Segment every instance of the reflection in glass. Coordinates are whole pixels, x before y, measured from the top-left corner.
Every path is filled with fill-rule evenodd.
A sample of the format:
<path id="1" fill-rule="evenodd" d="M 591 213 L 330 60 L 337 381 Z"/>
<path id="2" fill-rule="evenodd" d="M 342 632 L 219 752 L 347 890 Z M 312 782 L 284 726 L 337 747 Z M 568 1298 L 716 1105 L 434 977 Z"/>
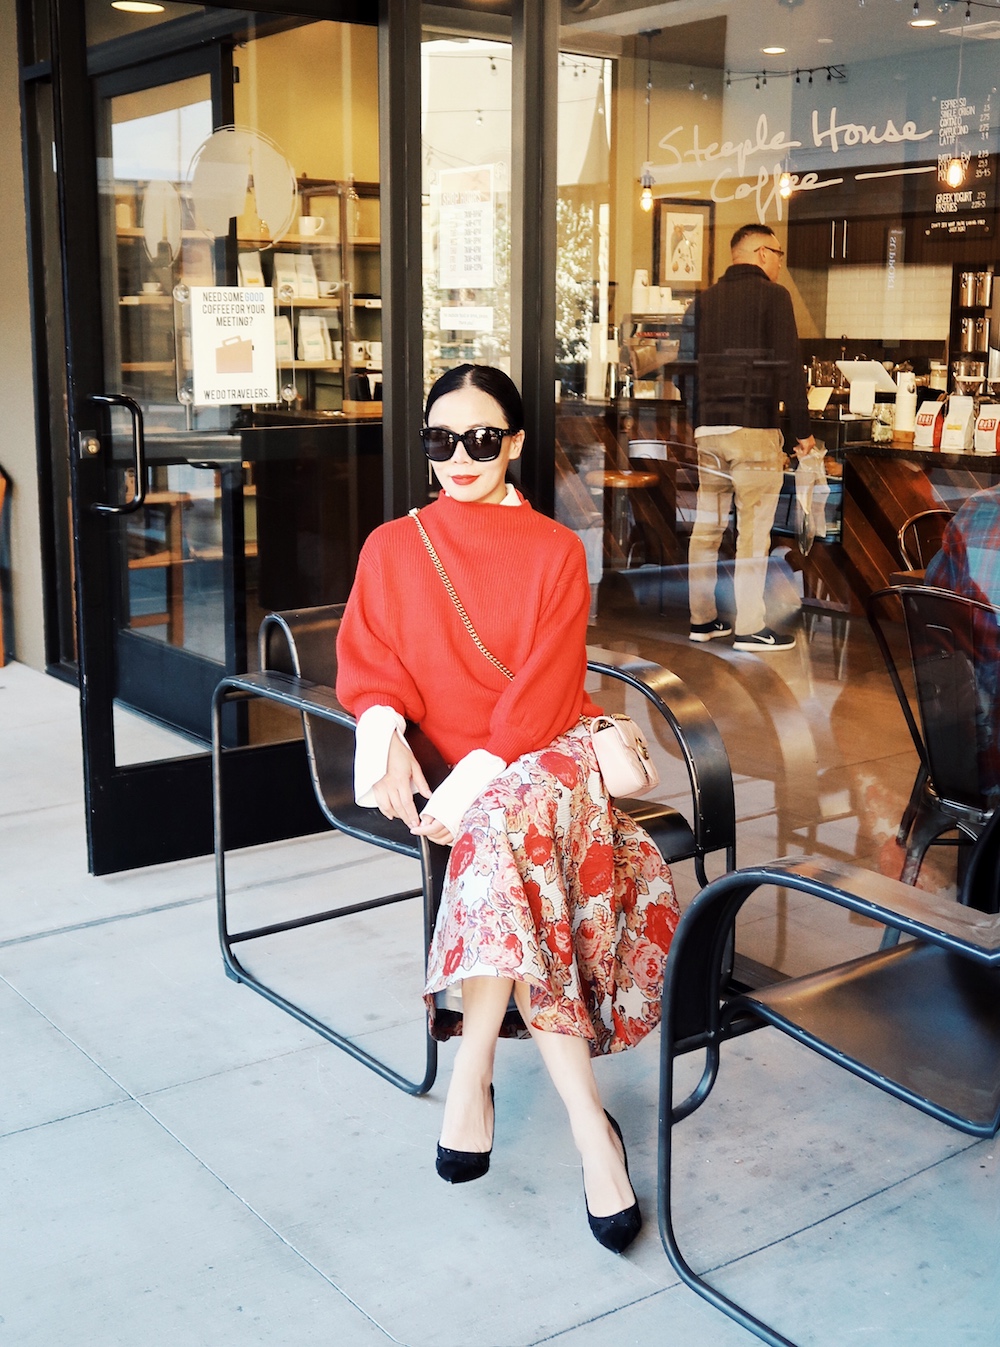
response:
<path id="1" fill-rule="evenodd" d="M 112 76 L 115 92 L 99 102 L 99 162 L 106 388 L 136 401 L 144 417 L 147 483 L 143 507 L 108 524 L 118 541 L 115 614 L 117 691 L 121 705 L 204 742 L 210 696 L 221 672 L 254 667 L 259 620 L 268 609 L 345 601 L 362 541 L 382 517 L 381 408 L 382 377 L 377 30 L 330 22 L 282 24 L 260 35 L 254 19 L 218 10 L 212 22 L 241 39 L 209 75 L 203 51 L 191 56 L 190 76 L 121 93 L 126 77 Z M 199 288 L 237 287 L 273 292 L 276 390 L 272 404 L 221 400 L 202 406 L 204 378 L 194 379 L 192 319 Z M 126 503 L 135 491 L 129 418 L 112 412 L 109 498 Z M 253 714 L 233 717 L 226 731 L 234 744 L 288 736 L 288 724 Z M 215 127 L 213 109 L 229 102 L 236 126 Z M 118 37 L 129 31 L 94 16 L 94 30 Z M 130 733 L 128 756 L 157 741 Z M 225 296 L 215 302 L 226 327 Z"/>
<path id="2" fill-rule="evenodd" d="M 511 148 L 511 49 L 508 43 L 475 38 L 453 38 L 434 35 L 423 42 L 423 153 L 424 379 L 427 387 L 445 370 L 466 361 L 493 364 L 510 373 L 510 212 L 509 171 Z"/>

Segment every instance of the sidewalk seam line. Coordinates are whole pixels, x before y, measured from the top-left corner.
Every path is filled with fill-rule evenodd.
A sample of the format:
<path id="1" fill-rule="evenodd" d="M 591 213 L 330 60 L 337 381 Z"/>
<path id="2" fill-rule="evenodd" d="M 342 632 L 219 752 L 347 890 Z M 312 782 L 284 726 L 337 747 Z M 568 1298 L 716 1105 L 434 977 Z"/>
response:
<path id="1" fill-rule="evenodd" d="M 266 1229 L 307 1266 L 311 1269 L 367 1321 L 390 1341 L 404 1347 L 402 1340 L 394 1336 L 332 1279 L 233 1188 L 136 1095 L 119 1081 L 85 1049 L 55 1023 L 25 995 L 0 975 L 0 979 L 59 1034 L 85 1057 L 157 1126 L 184 1151 Z"/>

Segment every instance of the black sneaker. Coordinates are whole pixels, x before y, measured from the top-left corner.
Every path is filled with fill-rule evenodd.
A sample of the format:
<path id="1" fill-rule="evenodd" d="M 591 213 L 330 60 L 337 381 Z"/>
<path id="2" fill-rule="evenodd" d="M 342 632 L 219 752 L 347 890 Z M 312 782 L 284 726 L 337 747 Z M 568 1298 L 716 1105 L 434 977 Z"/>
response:
<path id="1" fill-rule="evenodd" d="M 759 651 L 788 650 L 794 648 L 796 644 L 796 639 L 794 635 L 782 634 L 777 633 L 771 629 L 766 628 L 754 633 L 737 636 L 733 644 L 733 649 L 741 651 Z"/>
<path id="2" fill-rule="evenodd" d="M 689 632 L 689 640 L 696 642 L 706 642 L 718 638 L 727 637 L 732 634 L 732 628 L 723 620 L 718 618 L 710 622 L 699 624 L 691 624 Z"/>

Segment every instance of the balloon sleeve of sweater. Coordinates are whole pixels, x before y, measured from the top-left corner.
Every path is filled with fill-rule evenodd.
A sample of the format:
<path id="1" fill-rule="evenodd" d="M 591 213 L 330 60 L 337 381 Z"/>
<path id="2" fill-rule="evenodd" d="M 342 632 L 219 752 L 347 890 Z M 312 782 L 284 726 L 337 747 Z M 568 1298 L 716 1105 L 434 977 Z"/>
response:
<path id="1" fill-rule="evenodd" d="M 338 668 L 336 690 L 338 698 L 357 719 L 372 706 L 389 706 L 407 720 L 419 723 L 425 716 L 425 705 L 415 682 L 397 652 L 384 638 L 393 629 L 385 580 L 374 547 L 367 541 L 361 553 L 355 578 L 337 635 Z"/>

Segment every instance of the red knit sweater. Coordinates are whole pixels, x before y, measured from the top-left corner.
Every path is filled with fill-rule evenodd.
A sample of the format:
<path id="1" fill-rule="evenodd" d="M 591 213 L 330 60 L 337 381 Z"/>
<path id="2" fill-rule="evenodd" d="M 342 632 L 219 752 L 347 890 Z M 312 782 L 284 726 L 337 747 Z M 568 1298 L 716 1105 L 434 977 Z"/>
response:
<path id="1" fill-rule="evenodd" d="M 354 584 L 338 633 L 337 698 L 357 717 L 372 705 L 388 705 L 419 725 L 451 766 L 475 748 L 483 748 L 509 763 L 525 752 L 540 749 L 584 717 L 600 713 L 584 692 L 586 628 L 590 597 L 583 545 L 571 530 L 534 511 L 526 501 L 517 506 L 459 503 L 444 495 L 421 511 L 421 520 L 483 644 L 516 675 L 509 681 L 479 652 L 440 580 L 413 520 L 406 516 L 379 527 L 364 543 Z"/>

